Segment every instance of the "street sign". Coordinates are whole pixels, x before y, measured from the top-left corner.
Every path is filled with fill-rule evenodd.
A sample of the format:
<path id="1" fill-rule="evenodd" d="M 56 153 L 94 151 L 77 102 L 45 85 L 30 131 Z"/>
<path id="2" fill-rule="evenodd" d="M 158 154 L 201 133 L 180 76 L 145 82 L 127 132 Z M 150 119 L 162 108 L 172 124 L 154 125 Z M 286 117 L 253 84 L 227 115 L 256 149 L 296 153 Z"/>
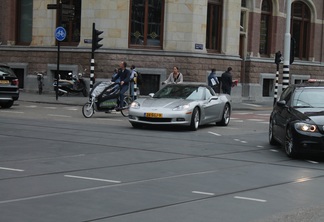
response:
<path id="1" fill-rule="evenodd" d="M 55 37 L 57 41 L 63 41 L 66 37 L 66 32 L 65 28 L 64 28 L 60 26 L 56 28 L 55 33 Z"/>
<path id="2" fill-rule="evenodd" d="M 87 44 L 91 44 L 92 43 L 92 39 L 84 39 L 84 43 Z"/>

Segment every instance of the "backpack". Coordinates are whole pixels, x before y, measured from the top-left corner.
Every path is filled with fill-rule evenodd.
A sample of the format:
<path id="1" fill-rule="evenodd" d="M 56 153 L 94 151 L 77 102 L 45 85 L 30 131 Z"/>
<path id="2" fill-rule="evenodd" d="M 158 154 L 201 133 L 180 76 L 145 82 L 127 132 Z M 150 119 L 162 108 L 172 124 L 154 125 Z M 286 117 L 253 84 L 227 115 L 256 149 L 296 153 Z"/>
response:
<path id="1" fill-rule="evenodd" d="M 137 85 L 142 85 L 143 83 L 143 79 L 141 73 L 137 71 L 136 74 L 137 72 L 137 78 L 136 79 Z"/>

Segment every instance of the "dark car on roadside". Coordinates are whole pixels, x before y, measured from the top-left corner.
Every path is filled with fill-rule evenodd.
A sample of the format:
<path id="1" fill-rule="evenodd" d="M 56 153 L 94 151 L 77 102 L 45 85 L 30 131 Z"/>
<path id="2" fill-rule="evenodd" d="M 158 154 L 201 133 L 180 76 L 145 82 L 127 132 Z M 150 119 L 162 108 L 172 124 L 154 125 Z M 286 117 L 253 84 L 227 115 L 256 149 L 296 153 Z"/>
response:
<path id="1" fill-rule="evenodd" d="M 0 106 L 3 108 L 9 108 L 13 105 L 14 101 L 18 100 L 19 96 L 19 82 L 17 77 L 13 71 L 10 67 L 4 64 L 0 64 Z"/>
<path id="2" fill-rule="evenodd" d="M 314 80 L 312 79 L 305 83 L 295 85 L 291 85 L 285 89 L 281 95 L 279 100 L 274 107 L 270 117 L 269 128 L 269 141 L 271 145 L 276 145 L 281 144 L 289 157 L 295 157 L 303 153 L 324 152 L 324 80 Z"/>

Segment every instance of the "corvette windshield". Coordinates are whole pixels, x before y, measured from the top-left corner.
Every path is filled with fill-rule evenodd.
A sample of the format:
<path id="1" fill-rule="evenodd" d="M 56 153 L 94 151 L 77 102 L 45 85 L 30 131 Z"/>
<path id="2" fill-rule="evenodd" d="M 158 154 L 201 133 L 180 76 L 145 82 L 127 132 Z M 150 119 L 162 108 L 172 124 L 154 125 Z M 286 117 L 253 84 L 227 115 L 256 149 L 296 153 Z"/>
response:
<path id="1" fill-rule="evenodd" d="M 197 86 L 179 85 L 168 85 L 162 89 L 155 94 L 154 97 L 155 98 L 176 98 L 194 100 L 199 100 L 203 99 L 204 92 L 204 88 L 202 87 Z"/>
<path id="2" fill-rule="evenodd" d="M 324 108 L 324 87 L 315 87 L 313 88 L 301 88 L 296 90 L 292 101 L 292 106 L 295 107 L 315 108 Z"/>

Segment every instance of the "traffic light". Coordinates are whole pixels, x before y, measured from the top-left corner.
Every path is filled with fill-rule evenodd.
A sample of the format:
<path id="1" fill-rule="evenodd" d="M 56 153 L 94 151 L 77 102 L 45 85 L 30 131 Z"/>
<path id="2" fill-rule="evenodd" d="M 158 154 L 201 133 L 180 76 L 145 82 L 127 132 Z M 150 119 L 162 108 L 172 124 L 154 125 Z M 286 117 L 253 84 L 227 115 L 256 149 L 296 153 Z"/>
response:
<path id="1" fill-rule="evenodd" d="M 280 51 L 278 51 L 277 53 L 276 51 L 275 58 L 275 62 L 276 64 L 280 64 L 282 55 Z"/>
<path id="2" fill-rule="evenodd" d="M 102 47 L 104 45 L 100 44 L 98 43 L 104 38 L 98 37 L 104 32 L 102 31 L 96 30 L 95 27 L 95 23 L 93 23 L 92 38 L 92 52 L 93 52 L 98 49 Z"/>

